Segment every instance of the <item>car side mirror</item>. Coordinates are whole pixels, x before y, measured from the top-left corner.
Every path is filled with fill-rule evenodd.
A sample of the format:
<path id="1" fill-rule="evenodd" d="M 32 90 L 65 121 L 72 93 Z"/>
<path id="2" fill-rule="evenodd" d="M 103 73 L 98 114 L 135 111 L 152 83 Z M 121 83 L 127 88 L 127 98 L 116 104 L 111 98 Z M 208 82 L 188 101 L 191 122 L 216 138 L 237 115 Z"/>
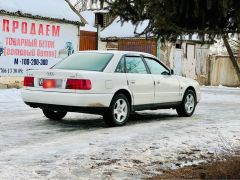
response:
<path id="1" fill-rule="evenodd" d="M 175 73 L 173 69 L 170 70 L 170 75 L 174 75 Z"/>

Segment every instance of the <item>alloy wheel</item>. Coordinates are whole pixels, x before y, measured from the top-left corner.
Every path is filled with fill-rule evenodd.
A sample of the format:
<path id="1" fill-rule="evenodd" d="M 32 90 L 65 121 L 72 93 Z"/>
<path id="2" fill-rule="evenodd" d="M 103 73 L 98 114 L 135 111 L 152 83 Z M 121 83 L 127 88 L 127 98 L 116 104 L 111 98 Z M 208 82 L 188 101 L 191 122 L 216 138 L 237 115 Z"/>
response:
<path id="1" fill-rule="evenodd" d="M 128 107 L 126 101 L 123 99 L 118 99 L 115 104 L 114 107 L 114 112 L 113 110 L 114 117 L 117 122 L 122 123 L 124 121 L 125 121 L 126 118 L 128 113 Z"/>
<path id="2" fill-rule="evenodd" d="M 194 111 L 195 103 L 195 99 L 193 95 L 192 94 L 188 94 L 185 101 L 185 108 L 186 112 L 190 114 L 191 113 Z"/>

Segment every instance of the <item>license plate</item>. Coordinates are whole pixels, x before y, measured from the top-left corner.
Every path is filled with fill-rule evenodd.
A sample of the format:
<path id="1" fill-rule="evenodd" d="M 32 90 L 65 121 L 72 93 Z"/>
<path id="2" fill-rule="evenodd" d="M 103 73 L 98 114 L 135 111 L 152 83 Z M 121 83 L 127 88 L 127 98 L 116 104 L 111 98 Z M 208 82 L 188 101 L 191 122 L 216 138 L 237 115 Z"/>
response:
<path id="1" fill-rule="evenodd" d="M 42 87 L 47 89 L 48 88 L 60 88 L 62 85 L 62 80 L 52 79 L 42 79 Z M 39 86 L 41 86 L 40 83 L 39 81 Z"/>

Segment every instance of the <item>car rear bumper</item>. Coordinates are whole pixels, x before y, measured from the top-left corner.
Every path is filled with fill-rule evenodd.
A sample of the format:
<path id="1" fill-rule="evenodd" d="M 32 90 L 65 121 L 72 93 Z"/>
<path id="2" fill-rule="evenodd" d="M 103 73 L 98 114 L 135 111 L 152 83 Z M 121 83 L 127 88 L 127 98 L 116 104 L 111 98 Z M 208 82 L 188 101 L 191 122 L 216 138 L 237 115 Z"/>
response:
<path id="1" fill-rule="evenodd" d="M 60 106 L 77 107 L 81 107 L 88 108 L 86 107 L 92 108 L 90 107 L 99 108 L 104 108 L 109 107 L 113 96 L 112 94 L 88 94 L 68 93 L 54 92 L 40 91 L 23 89 L 22 91 L 22 95 L 23 101 L 27 103 L 28 104 L 46 104 Z"/>
<path id="2" fill-rule="evenodd" d="M 46 109 L 54 111 L 72 112 L 85 113 L 93 114 L 97 114 L 101 115 L 105 113 L 108 109 L 108 107 L 89 107 L 73 106 L 56 105 L 50 104 L 44 104 L 40 103 L 24 102 L 28 105 L 33 108 L 37 108 Z"/>

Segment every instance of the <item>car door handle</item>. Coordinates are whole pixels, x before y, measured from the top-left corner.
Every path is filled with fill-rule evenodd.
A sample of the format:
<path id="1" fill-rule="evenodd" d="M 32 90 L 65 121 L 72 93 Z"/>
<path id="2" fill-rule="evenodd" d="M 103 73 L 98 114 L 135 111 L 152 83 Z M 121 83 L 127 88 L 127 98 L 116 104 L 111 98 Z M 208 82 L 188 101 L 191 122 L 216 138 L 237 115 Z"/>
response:
<path id="1" fill-rule="evenodd" d="M 136 84 L 136 81 L 134 80 L 130 80 L 129 83 L 132 84 Z"/>

